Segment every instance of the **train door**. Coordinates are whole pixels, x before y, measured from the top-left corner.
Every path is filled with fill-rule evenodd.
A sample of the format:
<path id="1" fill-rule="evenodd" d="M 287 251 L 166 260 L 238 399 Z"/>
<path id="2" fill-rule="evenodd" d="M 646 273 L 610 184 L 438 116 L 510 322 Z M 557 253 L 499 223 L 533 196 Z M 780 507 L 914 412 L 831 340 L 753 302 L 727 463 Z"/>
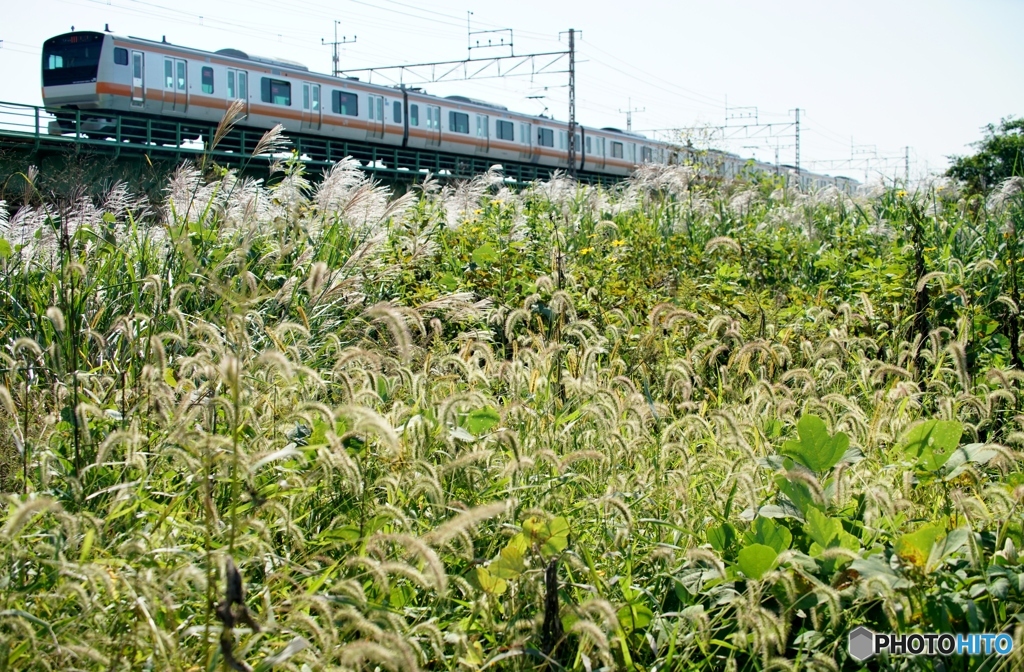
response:
<path id="1" fill-rule="evenodd" d="M 521 144 L 520 153 L 520 159 L 527 161 L 532 160 L 532 124 L 520 122 L 520 127 L 519 134 Z"/>
<path id="2" fill-rule="evenodd" d="M 319 84 L 313 84 L 304 82 L 302 85 L 302 130 L 311 131 L 316 131 L 320 130 L 322 122 L 321 95 L 321 88 Z"/>
<path id="3" fill-rule="evenodd" d="M 145 107 L 145 102 L 144 62 L 144 52 L 132 50 L 132 74 L 131 105 L 134 107 Z"/>
<path id="4" fill-rule="evenodd" d="M 440 146 L 441 139 L 440 106 L 426 105 L 426 110 L 427 146 L 435 147 Z"/>
<path id="5" fill-rule="evenodd" d="M 247 116 L 249 112 L 249 105 L 247 81 L 247 72 L 229 68 L 227 71 L 227 98 L 230 100 L 242 100 L 244 105 L 243 110 L 243 115 Z"/>
<path id="6" fill-rule="evenodd" d="M 476 121 L 477 152 L 485 154 L 489 152 L 489 143 L 490 139 L 489 126 L 489 115 L 484 115 L 476 114 Z"/>
<path id="7" fill-rule="evenodd" d="M 187 64 L 185 60 L 167 57 L 164 62 L 165 86 L 163 111 L 183 113 L 187 112 L 188 102 L 187 75 Z"/>
<path id="8" fill-rule="evenodd" d="M 379 139 L 383 138 L 384 132 L 384 101 L 383 96 L 367 95 L 368 103 L 368 117 L 370 124 L 367 135 L 368 139 Z"/>

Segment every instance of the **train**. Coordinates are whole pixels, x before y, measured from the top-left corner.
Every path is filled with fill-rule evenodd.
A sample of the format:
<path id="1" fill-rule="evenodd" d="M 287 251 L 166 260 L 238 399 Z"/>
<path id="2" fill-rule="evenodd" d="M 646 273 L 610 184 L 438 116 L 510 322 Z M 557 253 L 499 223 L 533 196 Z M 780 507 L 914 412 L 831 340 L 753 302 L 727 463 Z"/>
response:
<path id="1" fill-rule="evenodd" d="M 242 100 L 242 127 L 267 130 L 281 123 L 286 133 L 486 158 L 494 163 L 512 162 L 564 169 L 568 167 L 569 131 L 567 122 L 511 111 L 507 107 L 460 95 L 434 96 L 419 88 L 394 87 L 312 72 L 302 64 L 288 60 L 256 56 L 231 47 L 211 52 L 168 43 L 105 32 L 72 31 L 45 40 L 42 52 L 42 95 L 45 106 L 59 112 L 49 131 L 57 134 L 82 129 L 95 138 L 111 133 L 114 122 L 92 113 L 83 129 L 68 128 L 68 114 L 62 119 L 59 111 L 110 112 L 150 118 L 195 121 L 198 129 L 215 127 L 234 100 Z M 669 165 L 688 162 L 693 158 L 687 148 L 618 129 L 575 125 L 576 171 L 623 178 L 645 163 Z M 715 152 L 702 163 L 727 178 L 748 170 L 777 172 L 778 166 L 751 161 L 726 152 Z M 847 193 L 860 186 L 855 180 L 798 171 L 785 171 L 804 190 L 832 185 Z"/>

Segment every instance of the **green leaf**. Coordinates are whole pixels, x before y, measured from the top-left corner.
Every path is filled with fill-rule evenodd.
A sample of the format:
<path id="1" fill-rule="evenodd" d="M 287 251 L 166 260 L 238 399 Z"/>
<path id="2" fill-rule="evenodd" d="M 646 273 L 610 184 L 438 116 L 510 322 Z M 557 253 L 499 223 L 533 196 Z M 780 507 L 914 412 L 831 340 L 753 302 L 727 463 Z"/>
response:
<path id="1" fill-rule="evenodd" d="M 525 569 L 525 553 L 528 548 L 528 542 L 522 534 L 517 534 L 510 541 L 508 545 L 501 550 L 498 557 L 491 561 L 487 566 L 488 570 L 493 576 L 503 579 L 513 579 L 519 576 Z"/>
<path id="2" fill-rule="evenodd" d="M 490 264 L 498 259 L 498 254 L 494 248 L 490 243 L 485 243 L 472 252 L 471 259 L 477 266 L 484 266 Z"/>
<path id="3" fill-rule="evenodd" d="M 915 460 L 918 466 L 928 471 L 936 471 L 942 467 L 959 444 L 963 429 L 962 424 L 956 421 L 930 420 L 913 426 L 905 435 L 902 441 L 906 453 Z"/>
<path id="4" fill-rule="evenodd" d="M 644 628 L 653 620 L 654 614 L 648 607 L 642 604 L 630 603 L 620 608 L 617 612 L 617 616 L 622 629 L 627 633 Z"/>
<path id="5" fill-rule="evenodd" d="M 801 481 L 791 481 L 781 475 L 776 475 L 775 481 L 781 493 L 786 496 L 799 511 L 802 515 L 806 517 L 808 510 L 820 508 L 815 501 L 810 488 L 807 484 Z"/>
<path id="6" fill-rule="evenodd" d="M 503 594 L 507 589 L 507 582 L 503 579 L 492 575 L 484 566 L 476 566 L 474 571 L 476 582 L 483 591 L 489 594 L 496 596 Z"/>
<path id="7" fill-rule="evenodd" d="M 744 575 L 753 580 L 759 579 L 774 566 L 779 553 L 772 547 L 758 543 L 747 546 L 740 550 L 737 559 L 737 565 Z"/>
<path id="8" fill-rule="evenodd" d="M 792 542 L 792 534 L 785 526 L 776 524 L 771 518 L 757 517 L 749 530 L 744 533 L 744 539 L 745 545 L 762 544 L 773 548 L 778 554 L 789 548 Z"/>
<path id="9" fill-rule="evenodd" d="M 896 541 L 895 550 L 900 557 L 918 567 L 924 568 L 935 544 L 946 536 L 945 527 L 939 523 L 931 523 L 923 526 L 913 533 L 904 534 Z"/>
<path id="10" fill-rule="evenodd" d="M 475 436 L 479 436 L 485 433 L 500 422 L 500 416 L 496 410 L 489 406 L 472 411 L 467 416 L 465 424 L 465 428 Z"/>
<path id="11" fill-rule="evenodd" d="M 177 388 L 178 382 L 175 377 L 171 368 L 165 366 L 163 377 L 165 383 L 172 388 Z"/>
<path id="12" fill-rule="evenodd" d="M 812 509 L 807 512 L 804 529 L 809 538 L 823 548 L 829 548 L 832 540 L 838 537 L 842 528 L 841 523 L 837 520 L 827 516 L 816 509 Z"/>
<path id="13" fill-rule="evenodd" d="M 557 517 L 545 522 L 536 516 L 532 516 L 523 522 L 523 533 L 527 540 L 536 548 L 545 559 L 549 559 L 561 553 L 568 546 L 569 525 L 565 517 Z"/>
<path id="14" fill-rule="evenodd" d="M 458 288 L 458 280 L 450 273 L 446 273 L 438 279 L 438 283 L 445 289 L 449 291 L 453 291 Z"/>
<path id="15" fill-rule="evenodd" d="M 726 521 L 721 525 L 710 528 L 707 533 L 707 538 L 713 549 L 722 554 L 737 541 L 737 535 L 735 527 Z"/>
<path id="16" fill-rule="evenodd" d="M 5 259 L 10 257 L 13 253 L 12 248 L 9 242 L 5 238 L 0 238 L 0 258 Z"/>
<path id="17" fill-rule="evenodd" d="M 844 433 L 840 432 L 833 436 L 828 433 L 825 423 L 818 417 L 814 415 L 804 415 L 798 422 L 797 427 L 799 441 L 789 440 L 785 442 L 781 451 L 783 455 L 787 455 L 814 472 L 821 472 L 831 468 L 841 459 L 849 446 L 849 437 Z"/>

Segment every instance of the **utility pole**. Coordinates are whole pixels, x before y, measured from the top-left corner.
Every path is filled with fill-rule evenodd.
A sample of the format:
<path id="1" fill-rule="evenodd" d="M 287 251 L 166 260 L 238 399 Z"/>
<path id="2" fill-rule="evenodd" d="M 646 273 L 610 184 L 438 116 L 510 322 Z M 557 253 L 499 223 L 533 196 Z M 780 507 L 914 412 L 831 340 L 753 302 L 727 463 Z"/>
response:
<path id="1" fill-rule="evenodd" d="M 795 108 L 795 126 L 794 131 L 795 153 L 795 166 L 797 175 L 799 179 L 801 171 L 800 164 L 800 118 L 801 108 Z"/>
<path id="2" fill-rule="evenodd" d="M 339 54 L 338 49 L 339 45 L 354 43 L 358 40 L 356 35 L 351 41 L 347 40 L 347 36 L 343 37 L 341 41 L 338 40 L 338 26 L 341 22 L 335 19 L 334 24 L 334 42 L 328 42 L 322 37 L 322 46 L 330 45 L 333 47 L 332 70 L 332 76 L 337 77 L 340 71 L 339 62 Z"/>
<path id="3" fill-rule="evenodd" d="M 576 167 L 576 137 L 575 130 L 576 126 L 575 113 L 576 102 L 575 99 L 575 46 L 574 42 L 575 30 L 571 27 L 568 32 L 569 38 L 569 95 L 568 158 L 569 169 L 568 173 L 570 177 L 575 178 L 577 170 Z"/>
<path id="4" fill-rule="evenodd" d="M 631 101 L 631 97 L 626 100 L 628 100 L 627 110 L 619 110 L 619 113 L 625 113 L 627 121 L 627 131 L 631 131 L 632 123 L 632 115 L 634 112 L 639 113 L 645 112 L 645 108 L 632 108 Z"/>
<path id="5" fill-rule="evenodd" d="M 905 146 L 904 159 L 905 186 L 906 189 L 909 189 L 909 146 Z"/>

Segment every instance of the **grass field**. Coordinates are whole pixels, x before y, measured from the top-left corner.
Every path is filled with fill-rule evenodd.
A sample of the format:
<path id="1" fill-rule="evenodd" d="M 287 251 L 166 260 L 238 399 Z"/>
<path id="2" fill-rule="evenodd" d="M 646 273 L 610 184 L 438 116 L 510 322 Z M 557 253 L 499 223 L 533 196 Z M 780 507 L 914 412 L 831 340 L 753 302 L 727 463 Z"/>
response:
<path id="1" fill-rule="evenodd" d="M 0 483 L 5 492 L 0 519 L 0 669 L 17 670 L 534 670 L 853 670 L 846 634 L 860 624 L 880 632 L 1006 632 L 1016 644 L 1010 657 L 894 658 L 871 661 L 872 669 L 1024 669 L 1024 514 L 1024 378 L 1019 351 L 1024 195 L 1013 182 L 987 202 L 944 184 L 909 194 L 894 187 L 852 199 L 832 190 L 802 195 L 764 177 L 725 183 L 699 179 L 689 168 L 644 169 L 615 189 L 589 188 L 561 178 L 513 192 L 496 173 L 444 188 L 430 181 L 399 197 L 368 182 L 354 165 L 341 163 L 314 187 L 292 162 L 272 187 L 221 171 L 181 167 L 161 203 L 149 204 L 115 185 L 101 204 L 26 191 L 26 205 L 0 211 Z"/>

